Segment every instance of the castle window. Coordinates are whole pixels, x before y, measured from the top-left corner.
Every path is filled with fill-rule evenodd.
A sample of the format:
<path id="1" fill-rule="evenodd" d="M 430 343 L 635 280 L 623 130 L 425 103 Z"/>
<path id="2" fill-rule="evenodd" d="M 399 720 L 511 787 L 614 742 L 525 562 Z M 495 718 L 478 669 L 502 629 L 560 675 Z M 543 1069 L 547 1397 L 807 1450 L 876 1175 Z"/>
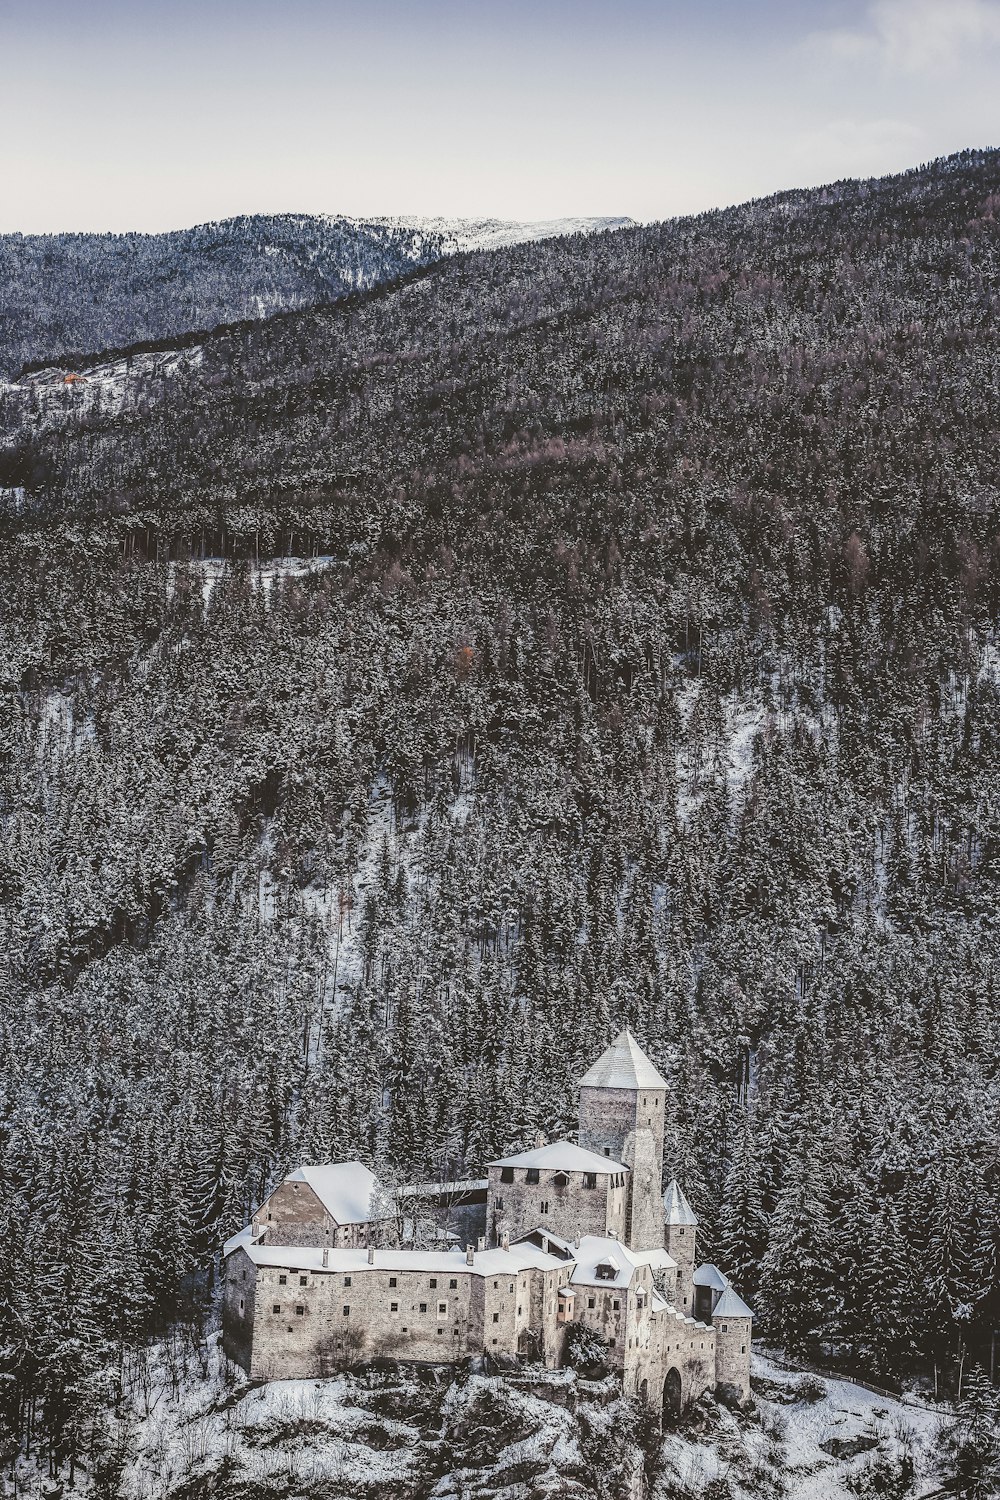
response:
<path id="1" fill-rule="evenodd" d="M 403 1325 L 401 1330 L 403 1334 L 404 1333 L 408 1332 L 408 1328 L 407 1325 Z"/>
<path id="2" fill-rule="evenodd" d="M 528 1168 L 526 1174 L 526 1182 L 530 1185 L 538 1185 L 540 1178 L 539 1170 L 536 1168 Z"/>
<path id="3" fill-rule="evenodd" d="M 429 1282 L 429 1286 L 432 1290 L 437 1288 L 437 1278 L 430 1278 Z"/>
<path id="4" fill-rule="evenodd" d="M 287 1285 L 287 1275 L 279 1275 L 278 1281 L 280 1285 Z"/>
<path id="5" fill-rule="evenodd" d="M 352 1286 L 352 1279 L 350 1275 L 344 1276 L 344 1284 L 345 1288 Z"/>
<path id="6" fill-rule="evenodd" d="M 244 1311 L 244 1299 L 241 1298 L 239 1302 L 239 1309 L 241 1313 Z"/>
<path id="7" fill-rule="evenodd" d="M 596 1305 L 596 1300 L 591 1296 L 588 1300 L 588 1309 L 594 1309 Z"/>
<path id="8" fill-rule="evenodd" d="M 280 1314 L 281 1309 L 280 1304 L 274 1304 L 272 1310 L 274 1314 Z"/>
<path id="9" fill-rule="evenodd" d="M 426 1313 L 427 1309 L 427 1303 L 422 1301 L 419 1305 L 419 1311 L 422 1313 Z"/>
<path id="10" fill-rule="evenodd" d="M 613 1310 L 617 1311 L 620 1310 L 620 1299 L 614 1299 L 612 1304 Z"/>
<path id="11" fill-rule="evenodd" d="M 554 1176 L 553 1181 L 554 1185 L 559 1188 L 562 1188 L 567 1186 L 569 1182 L 568 1176 L 563 1172 L 559 1172 Z"/>
<path id="12" fill-rule="evenodd" d="M 437 1335 L 442 1336 L 447 1331 L 442 1327 L 437 1327 Z"/>
<path id="13" fill-rule="evenodd" d="M 512 1167 L 503 1167 L 501 1170 L 501 1182 L 507 1184 L 512 1184 L 514 1181 L 514 1171 Z"/>
<path id="14" fill-rule="evenodd" d="M 350 1315 L 350 1305 L 344 1305 L 342 1311 L 342 1315 L 346 1317 Z"/>
<path id="15" fill-rule="evenodd" d="M 447 1315 L 447 1302 L 438 1302 L 438 1313 L 441 1315 Z"/>
<path id="16" fill-rule="evenodd" d="M 456 1326 L 453 1330 L 453 1337 L 459 1337 L 459 1330 Z"/>
<path id="17" fill-rule="evenodd" d="M 610 1159 L 610 1147 L 606 1146 L 604 1148 L 604 1156 Z"/>
<path id="18" fill-rule="evenodd" d="M 596 1188 L 597 1182 L 596 1173 L 592 1172 L 585 1172 L 583 1175 L 583 1187 L 587 1189 L 592 1189 Z"/>
<path id="19" fill-rule="evenodd" d="M 498 1211 L 503 1211 L 504 1205 L 504 1201 L 503 1197 L 497 1197 L 495 1201 L 495 1206 Z"/>
<path id="20" fill-rule="evenodd" d="M 304 1316 L 304 1312 L 305 1310 L 303 1305 L 297 1305 L 295 1309 L 296 1316 Z"/>
<path id="21" fill-rule="evenodd" d="M 745 1354 L 746 1352 L 746 1346 L 744 1345 L 745 1346 L 741 1346 L 741 1354 Z"/>
<path id="22" fill-rule="evenodd" d="M 308 1276 L 299 1276 L 299 1282 L 300 1286 L 308 1286 Z"/>
<path id="23" fill-rule="evenodd" d="M 457 1279 L 450 1279 L 449 1282 L 449 1289 L 453 1290 L 457 1290 L 458 1284 Z"/>
<path id="24" fill-rule="evenodd" d="M 390 1312 L 398 1312 L 399 1306 L 398 1302 L 395 1301 L 390 1303 Z"/>
<path id="25" fill-rule="evenodd" d="M 495 1338 L 492 1339 L 492 1344 L 495 1345 L 498 1343 L 498 1340 Z"/>
<path id="26" fill-rule="evenodd" d="M 722 1324 L 722 1331 L 724 1332 L 728 1332 L 728 1325 L 726 1324 Z"/>
<path id="27" fill-rule="evenodd" d="M 393 1276 L 389 1278 L 389 1287 L 394 1289 L 397 1285 L 397 1277 Z"/>
<path id="28" fill-rule="evenodd" d="M 492 1320 L 495 1324 L 499 1322 L 499 1312 L 494 1312 L 492 1316 Z"/>
<path id="29" fill-rule="evenodd" d="M 540 1209 L 541 1213 L 547 1215 L 549 1211 L 549 1200 L 542 1200 L 541 1202 Z"/>
<path id="30" fill-rule="evenodd" d="M 614 1338 L 609 1341 L 609 1347 L 612 1349 L 616 1348 L 617 1341 Z"/>

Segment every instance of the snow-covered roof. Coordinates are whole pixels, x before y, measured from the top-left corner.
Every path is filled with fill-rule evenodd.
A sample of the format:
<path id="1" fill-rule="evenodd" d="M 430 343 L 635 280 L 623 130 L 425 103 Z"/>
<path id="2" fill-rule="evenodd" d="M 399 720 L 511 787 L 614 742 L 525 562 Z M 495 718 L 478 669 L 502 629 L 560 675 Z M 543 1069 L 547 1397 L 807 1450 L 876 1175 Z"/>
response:
<path id="1" fill-rule="evenodd" d="M 231 1237 L 224 1243 L 223 1252 L 224 1257 L 241 1246 L 245 1246 L 253 1243 L 255 1237 L 252 1223 L 248 1224 L 236 1234 Z"/>
<path id="2" fill-rule="evenodd" d="M 508 1250 L 494 1249 L 474 1252 L 472 1265 L 468 1264 L 463 1250 L 415 1251 L 392 1249 L 376 1249 L 370 1262 L 367 1249 L 331 1249 L 327 1251 L 320 1247 L 251 1243 L 242 1247 L 255 1266 L 323 1274 L 341 1275 L 368 1272 L 420 1272 L 452 1277 L 458 1274 L 491 1275 L 513 1275 L 525 1269 L 553 1270 L 565 1268 L 565 1262 L 530 1245 L 519 1245 Z"/>
<path id="3" fill-rule="evenodd" d="M 488 1163 L 492 1167 L 545 1168 L 555 1171 L 578 1172 L 591 1172 L 603 1174 L 627 1172 L 628 1168 L 622 1163 L 587 1150 L 571 1142 L 564 1140 Z"/>
<path id="4" fill-rule="evenodd" d="M 713 1309 L 713 1321 L 719 1317 L 738 1318 L 752 1318 L 753 1314 L 751 1309 L 735 1291 L 731 1285 L 727 1286 Z"/>
<path id="5" fill-rule="evenodd" d="M 588 1070 L 580 1081 L 580 1087 L 632 1090 L 645 1088 L 652 1089 L 664 1089 L 668 1086 L 651 1061 L 641 1049 L 630 1030 L 626 1028 Z"/>
<path id="6" fill-rule="evenodd" d="M 710 1263 L 706 1263 L 696 1269 L 692 1278 L 695 1286 L 708 1287 L 721 1292 L 726 1290 L 730 1284 L 727 1277 L 715 1266 Z"/>
<path id="7" fill-rule="evenodd" d="M 337 1225 L 369 1222 L 371 1217 L 371 1201 L 376 1182 L 374 1174 L 360 1162 L 345 1162 L 316 1166 L 303 1166 L 283 1179 L 290 1183 L 307 1183 Z"/>
<path id="8" fill-rule="evenodd" d="M 625 1287 L 630 1284 L 637 1269 L 646 1265 L 654 1269 L 667 1269 L 675 1267 L 676 1263 L 664 1249 L 636 1251 L 630 1249 L 620 1241 L 610 1237 L 584 1236 L 575 1250 L 576 1264 L 570 1278 L 572 1284 L 603 1287 Z M 615 1273 L 611 1276 L 598 1276 L 597 1271 L 599 1266 L 610 1266 Z"/>
<path id="9" fill-rule="evenodd" d="M 699 1222 L 676 1179 L 672 1179 L 664 1194 L 665 1222 L 668 1226 L 684 1226 L 697 1227 Z"/>

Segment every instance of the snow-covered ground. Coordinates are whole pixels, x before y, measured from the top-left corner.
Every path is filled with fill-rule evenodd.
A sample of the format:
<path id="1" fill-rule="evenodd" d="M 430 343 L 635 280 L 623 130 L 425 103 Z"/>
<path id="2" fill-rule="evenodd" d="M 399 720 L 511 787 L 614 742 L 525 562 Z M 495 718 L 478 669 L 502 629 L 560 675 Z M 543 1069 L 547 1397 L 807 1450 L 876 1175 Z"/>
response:
<path id="1" fill-rule="evenodd" d="M 284 1381 L 252 1386 L 224 1362 L 215 1335 L 203 1349 L 180 1343 L 152 1350 L 147 1373 L 131 1381 L 131 1403 L 117 1435 L 127 1455 L 121 1500 L 192 1500 L 204 1494 L 223 1500 L 295 1496 L 297 1500 L 389 1494 L 401 1499 L 459 1500 L 500 1495 L 506 1500 L 530 1500 L 541 1495 L 590 1497 L 594 1460 L 610 1466 L 620 1461 L 621 1422 L 628 1417 L 612 1394 L 577 1385 L 572 1371 L 528 1374 L 528 1379 L 442 1371 L 356 1372 L 321 1381 Z M 712 1493 L 733 1500 L 850 1500 L 862 1470 L 882 1461 L 896 1474 L 909 1456 L 914 1500 L 937 1489 L 934 1458 L 940 1415 L 927 1407 L 880 1396 L 849 1383 L 810 1376 L 812 1400 L 800 1391 L 803 1375 L 759 1355 L 753 1362 L 758 1405 L 750 1413 L 733 1413 L 710 1402 L 695 1410 L 681 1430 L 664 1435 L 646 1476 L 650 1500 L 707 1500 Z M 17 1494 L 26 1498 L 46 1493 L 35 1464 L 19 1465 Z M 858 1439 L 867 1445 L 863 1453 L 837 1458 L 823 1446 Z M 84 1464 L 75 1491 L 84 1500 L 94 1495 Z M 0 1496 L 15 1493 L 4 1476 Z"/>
<path id="2" fill-rule="evenodd" d="M 588 234 L 635 226 L 635 221 L 627 217 L 572 217 L 538 221 L 506 221 L 493 218 L 471 219 L 461 218 L 405 216 L 387 218 L 374 221 L 396 227 L 419 230 L 442 237 L 446 254 L 473 250 L 496 249 L 523 243 L 578 234 Z"/>

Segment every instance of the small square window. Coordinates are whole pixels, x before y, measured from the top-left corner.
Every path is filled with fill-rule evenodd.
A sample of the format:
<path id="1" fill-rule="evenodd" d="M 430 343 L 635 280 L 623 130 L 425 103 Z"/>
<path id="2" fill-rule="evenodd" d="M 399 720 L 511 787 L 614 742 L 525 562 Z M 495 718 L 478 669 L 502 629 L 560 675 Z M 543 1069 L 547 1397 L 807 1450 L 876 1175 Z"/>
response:
<path id="1" fill-rule="evenodd" d="M 495 1324 L 499 1322 L 499 1312 L 494 1312 L 492 1316 L 492 1320 Z"/>
<path id="2" fill-rule="evenodd" d="M 447 1331 L 442 1327 L 437 1327 L 437 1335 L 442 1336 Z"/>
<path id="3" fill-rule="evenodd" d="M 272 1310 L 274 1314 L 280 1314 L 281 1309 L 280 1304 L 274 1304 Z"/>
<path id="4" fill-rule="evenodd" d="M 299 1276 L 299 1282 L 300 1286 L 308 1286 L 308 1276 Z"/>
<path id="5" fill-rule="evenodd" d="M 512 1184 L 514 1181 L 514 1171 L 512 1167 L 503 1167 L 501 1170 L 501 1182 L 505 1184 Z"/>
<path id="6" fill-rule="evenodd" d="M 305 1310 L 303 1305 L 297 1305 L 295 1310 L 296 1316 L 304 1316 L 304 1312 Z"/>
<path id="7" fill-rule="evenodd" d="M 498 1343 L 498 1340 L 495 1338 L 492 1339 L 492 1344 L 495 1345 Z"/>
<path id="8" fill-rule="evenodd" d="M 390 1312 L 398 1312 L 399 1306 L 398 1302 L 395 1301 L 390 1303 Z"/>
<path id="9" fill-rule="evenodd" d="M 526 1180 L 529 1185 L 537 1185 L 540 1179 L 539 1170 L 536 1168 L 528 1168 L 526 1174 Z"/>
<path id="10" fill-rule="evenodd" d="M 344 1284 L 345 1288 L 352 1286 L 352 1279 L 350 1275 L 344 1276 Z"/>
<path id="11" fill-rule="evenodd" d="M 287 1275 L 280 1275 L 278 1279 L 280 1285 L 287 1285 Z"/>
<path id="12" fill-rule="evenodd" d="M 397 1288 L 397 1277 L 393 1276 L 389 1278 L 389 1288 Z"/>
<path id="13" fill-rule="evenodd" d="M 439 1302 L 438 1306 L 438 1310 L 439 1314 L 447 1314 L 447 1302 Z"/>
<path id="14" fill-rule="evenodd" d="M 429 1285 L 431 1289 L 437 1289 L 437 1278 L 430 1278 Z"/>
<path id="15" fill-rule="evenodd" d="M 404 1334 L 405 1333 L 409 1330 L 408 1329 L 407 1325 L 403 1325 L 401 1330 Z"/>
<path id="16" fill-rule="evenodd" d="M 427 1309 L 427 1303 L 423 1302 L 419 1304 L 419 1311 L 422 1313 L 426 1313 Z"/>
<path id="17" fill-rule="evenodd" d="M 596 1298 L 590 1297 L 587 1304 L 589 1309 L 594 1309 L 596 1304 L 595 1299 Z"/>
<path id="18" fill-rule="evenodd" d="M 450 1279 L 449 1282 L 449 1290 L 457 1290 L 458 1284 L 457 1279 Z"/>
<path id="19" fill-rule="evenodd" d="M 343 1305 L 342 1315 L 346 1317 L 350 1315 L 350 1305 Z"/>
<path id="20" fill-rule="evenodd" d="M 620 1310 L 620 1300 L 614 1299 L 612 1304 L 613 1310 L 617 1311 Z"/>

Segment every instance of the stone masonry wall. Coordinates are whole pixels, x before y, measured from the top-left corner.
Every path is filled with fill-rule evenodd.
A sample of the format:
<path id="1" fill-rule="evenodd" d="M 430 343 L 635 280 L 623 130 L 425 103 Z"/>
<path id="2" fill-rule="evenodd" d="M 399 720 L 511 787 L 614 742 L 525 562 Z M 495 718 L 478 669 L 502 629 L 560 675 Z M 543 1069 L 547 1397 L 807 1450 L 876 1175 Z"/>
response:
<path id="1" fill-rule="evenodd" d="M 526 1168 L 514 1168 L 514 1182 L 502 1183 L 500 1167 L 490 1167 L 487 1230 L 496 1244 L 502 1227 L 507 1228 L 514 1239 L 539 1227 L 570 1240 L 586 1235 L 606 1236 L 609 1232 L 623 1240 L 627 1230 L 627 1184 L 612 1186 L 613 1174 L 597 1174 L 595 1188 L 585 1188 L 583 1172 L 559 1173 L 546 1168 L 539 1170 L 539 1183 L 528 1183 Z M 555 1178 L 561 1175 L 569 1178 L 565 1186 L 556 1185 Z"/>
<path id="2" fill-rule="evenodd" d="M 750 1368 L 751 1320 L 744 1318 L 723 1318 L 715 1322 L 716 1346 L 716 1380 L 718 1384 L 729 1383 L 736 1387 L 745 1400 L 750 1394 Z"/>

